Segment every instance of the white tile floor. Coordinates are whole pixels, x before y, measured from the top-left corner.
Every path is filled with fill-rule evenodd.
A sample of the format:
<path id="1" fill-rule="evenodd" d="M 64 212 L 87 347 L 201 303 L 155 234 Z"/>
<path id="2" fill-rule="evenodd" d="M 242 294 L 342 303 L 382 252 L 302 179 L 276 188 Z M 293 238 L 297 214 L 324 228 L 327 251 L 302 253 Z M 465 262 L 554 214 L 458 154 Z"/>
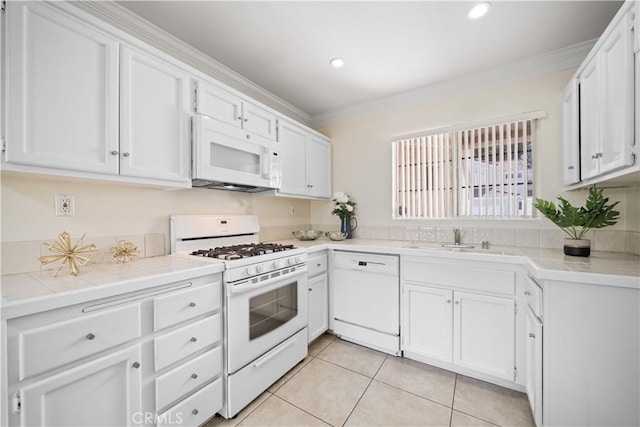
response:
<path id="1" fill-rule="evenodd" d="M 326 333 L 309 346 L 309 356 L 253 402 L 233 419 L 227 420 L 217 416 L 204 427 L 223 426 L 407 426 L 534 426 L 527 399 L 524 394 L 403 358 L 398 358 L 347 342 Z"/>

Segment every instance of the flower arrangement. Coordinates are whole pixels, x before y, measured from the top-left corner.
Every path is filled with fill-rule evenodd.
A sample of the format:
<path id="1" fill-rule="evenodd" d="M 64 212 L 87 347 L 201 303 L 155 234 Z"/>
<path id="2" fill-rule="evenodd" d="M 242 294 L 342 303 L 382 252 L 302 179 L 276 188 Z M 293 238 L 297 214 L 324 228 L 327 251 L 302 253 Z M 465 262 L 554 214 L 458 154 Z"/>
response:
<path id="1" fill-rule="evenodd" d="M 336 192 L 333 196 L 332 200 L 335 204 L 334 208 L 331 213 L 334 215 L 336 215 L 342 219 L 345 218 L 350 218 L 354 216 L 356 203 L 351 200 L 347 194 L 340 192 Z"/>

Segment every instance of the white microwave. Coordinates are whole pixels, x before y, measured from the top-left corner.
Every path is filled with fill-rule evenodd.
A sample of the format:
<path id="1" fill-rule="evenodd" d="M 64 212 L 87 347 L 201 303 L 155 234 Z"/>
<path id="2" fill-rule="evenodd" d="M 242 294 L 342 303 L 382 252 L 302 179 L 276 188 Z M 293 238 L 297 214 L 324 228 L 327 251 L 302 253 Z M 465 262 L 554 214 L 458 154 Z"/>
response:
<path id="1" fill-rule="evenodd" d="M 192 120 L 193 142 L 193 157 L 192 186 L 197 187 L 255 192 L 272 189 L 280 188 L 282 174 L 281 169 L 280 153 L 274 148 L 275 142 L 255 134 L 251 134 L 222 122 L 202 115 L 196 115 Z"/>

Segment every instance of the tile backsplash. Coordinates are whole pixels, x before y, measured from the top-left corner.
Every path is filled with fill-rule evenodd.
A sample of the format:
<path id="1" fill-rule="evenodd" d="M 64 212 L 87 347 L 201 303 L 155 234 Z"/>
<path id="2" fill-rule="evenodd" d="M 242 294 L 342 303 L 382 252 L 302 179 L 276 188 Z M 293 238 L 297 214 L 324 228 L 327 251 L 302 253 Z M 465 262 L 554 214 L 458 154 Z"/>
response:
<path id="1" fill-rule="evenodd" d="M 1 242 L 1 274 L 4 275 L 40 271 L 54 270 L 60 266 L 60 261 L 43 266 L 39 262 L 39 256 L 51 254 L 41 240 L 33 241 Z M 92 237 L 85 237 L 83 244 L 95 244 L 98 250 L 90 256 L 91 261 L 97 264 L 114 263 L 110 250 L 121 240 L 130 241 L 137 246 L 139 253 L 138 258 L 145 258 L 166 255 L 165 235 L 161 233 L 154 234 Z M 56 238 L 44 240 L 49 243 L 55 242 Z M 72 236 L 72 243 L 77 243 L 77 237 Z"/>
<path id="2" fill-rule="evenodd" d="M 461 243 L 471 243 L 479 246 L 485 239 L 490 245 L 540 248 L 561 248 L 566 234 L 560 230 L 544 229 L 488 228 L 460 227 Z M 417 226 L 376 226 L 362 225 L 354 233 L 354 237 L 368 239 L 381 239 L 430 242 L 453 242 L 453 227 Z M 592 230 L 584 237 L 591 240 L 592 250 L 597 251 L 630 253 L 640 255 L 640 232 L 601 230 Z M 319 230 L 334 231 L 339 231 L 339 224 L 315 224 L 310 228 Z"/>
<path id="3" fill-rule="evenodd" d="M 461 242 L 480 245 L 484 239 L 492 246 L 513 246 L 520 247 L 561 248 L 565 235 L 562 231 L 545 229 L 483 228 L 460 227 Z M 1 243 L 1 268 L 0 273 L 4 275 L 56 269 L 59 263 L 42 266 L 39 261 L 39 257 L 49 253 L 42 241 L 15 241 Z M 377 226 L 361 225 L 354 233 L 354 237 L 368 239 L 438 242 L 453 242 L 453 227 L 417 226 Z M 161 233 L 139 235 L 107 236 L 94 238 L 86 237 L 85 244 L 95 243 L 99 250 L 91 256 L 92 261 L 98 264 L 113 263 L 110 249 L 121 240 L 131 241 L 137 246 L 140 253 L 139 258 L 167 255 L 167 237 Z M 591 240 L 593 251 L 620 252 L 640 255 L 640 232 L 603 230 L 593 230 L 585 236 Z M 291 231 L 306 230 L 339 231 L 339 224 L 301 224 L 292 226 L 265 226 L 260 229 L 260 241 L 271 241 L 292 239 Z M 55 238 L 46 241 L 51 243 Z"/>

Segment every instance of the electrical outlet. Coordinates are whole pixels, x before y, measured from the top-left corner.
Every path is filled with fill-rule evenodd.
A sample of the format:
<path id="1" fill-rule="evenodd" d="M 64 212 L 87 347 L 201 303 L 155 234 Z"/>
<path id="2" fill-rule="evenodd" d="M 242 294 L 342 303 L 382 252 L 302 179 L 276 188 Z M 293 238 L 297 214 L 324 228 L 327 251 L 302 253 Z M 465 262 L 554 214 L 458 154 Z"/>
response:
<path id="1" fill-rule="evenodd" d="M 75 203 L 73 195 L 57 194 L 55 197 L 55 216 L 74 216 Z"/>

